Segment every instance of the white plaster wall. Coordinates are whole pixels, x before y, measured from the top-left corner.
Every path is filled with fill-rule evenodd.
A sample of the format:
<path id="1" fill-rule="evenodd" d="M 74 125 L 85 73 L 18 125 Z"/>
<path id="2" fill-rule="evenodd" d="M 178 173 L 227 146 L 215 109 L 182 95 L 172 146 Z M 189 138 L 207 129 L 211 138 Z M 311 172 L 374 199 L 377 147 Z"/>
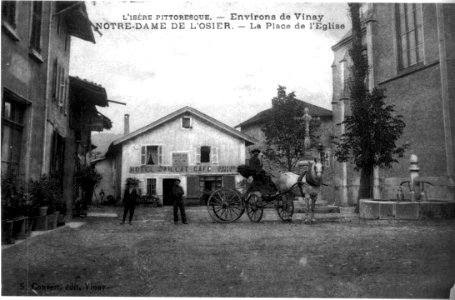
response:
<path id="1" fill-rule="evenodd" d="M 187 152 L 189 157 L 189 165 L 196 165 L 196 151 L 203 146 L 218 147 L 218 165 L 223 166 L 236 166 L 244 163 L 245 159 L 245 141 L 218 129 L 196 117 L 192 116 L 192 129 L 181 128 L 181 116 L 147 132 L 142 134 L 126 142 L 122 146 L 122 196 L 124 191 L 126 178 L 131 177 L 137 177 L 141 182 L 139 188 L 146 194 L 146 178 L 157 178 L 157 195 L 162 197 L 162 179 L 167 178 L 179 178 L 186 194 L 186 175 L 175 173 L 163 173 L 129 174 L 130 166 L 141 166 L 141 147 L 148 145 L 157 145 L 162 147 L 162 152 L 163 158 L 162 165 L 167 166 L 172 166 L 172 152 Z"/>

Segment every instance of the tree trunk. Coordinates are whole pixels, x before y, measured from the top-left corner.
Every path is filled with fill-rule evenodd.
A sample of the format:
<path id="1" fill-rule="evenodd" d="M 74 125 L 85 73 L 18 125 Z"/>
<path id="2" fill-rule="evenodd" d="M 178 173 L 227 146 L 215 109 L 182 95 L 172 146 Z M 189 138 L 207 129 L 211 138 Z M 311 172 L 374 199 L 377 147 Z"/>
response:
<path id="1" fill-rule="evenodd" d="M 292 169 L 292 159 L 291 154 L 289 150 L 286 150 L 287 155 L 287 159 L 288 171 L 290 171 L 291 173 Z"/>
<path id="2" fill-rule="evenodd" d="M 360 199 L 365 199 L 372 198 L 373 192 L 373 176 L 374 170 L 373 166 L 369 166 L 362 168 L 360 172 L 360 184 L 359 188 L 358 199 L 356 207 L 356 212 L 360 211 L 359 210 L 359 203 Z"/>

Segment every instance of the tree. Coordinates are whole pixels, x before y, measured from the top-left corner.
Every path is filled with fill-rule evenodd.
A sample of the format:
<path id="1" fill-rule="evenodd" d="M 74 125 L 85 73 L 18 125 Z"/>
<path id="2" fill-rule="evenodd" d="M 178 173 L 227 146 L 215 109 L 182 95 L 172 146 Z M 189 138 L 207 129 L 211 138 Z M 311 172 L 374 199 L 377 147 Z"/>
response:
<path id="1" fill-rule="evenodd" d="M 277 96 L 272 99 L 272 108 L 265 117 L 263 129 L 266 137 L 266 141 L 268 145 L 275 147 L 278 153 L 282 153 L 285 161 L 281 161 L 280 155 L 269 155 L 268 158 L 277 162 L 284 166 L 290 172 L 295 165 L 303 156 L 305 149 L 304 143 L 305 131 L 305 123 L 300 119 L 303 115 L 305 104 L 297 99 L 294 92 L 286 94 L 286 87 L 278 86 Z M 310 138 L 313 144 L 320 138 L 315 134 L 320 124 L 319 119 L 313 118 L 310 124 Z"/>
<path id="2" fill-rule="evenodd" d="M 398 162 L 396 157 L 402 157 L 408 145 L 397 146 L 397 142 L 406 127 L 401 115 L 395 115 L 394 105 L 385 104 L 384 90 L 376 88 L 369 92 L 366 86 L 365 81 L 368 71 L 368 64 L 367 59 L 362 53 L 362 38 L 360 16 L 359 11 L 361 3 L 349 3 L 352 26 L 353 43 L 349 53 L 353 63 L 351 70 L 352 78 L 350 86 L 350 99 L 351 115 L 346 117 L 342 124 L 345 124 L 346 132 L 340 137 L 335 154 L 338 161 L 343 162 L 350 161 L 355 164 L 355 169 L 360 171 L 360 183 L 359 198 L 372 198 L 372 187 L 373 171 L 375 167 L 386 168 L 391 168 L 393 163 Z"/>

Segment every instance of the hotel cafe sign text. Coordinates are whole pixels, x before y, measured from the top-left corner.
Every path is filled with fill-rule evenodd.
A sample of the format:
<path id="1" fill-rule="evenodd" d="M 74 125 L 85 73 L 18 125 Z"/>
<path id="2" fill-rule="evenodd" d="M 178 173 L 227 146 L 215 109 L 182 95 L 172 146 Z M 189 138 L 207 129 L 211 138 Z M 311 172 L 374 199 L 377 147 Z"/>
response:
<path id="1" fill-rule="evenodd" d="M 233 173 L 237 172 L 237 166 L 212 166 L 214 165 L 208 166 L 201 165 L 191 166 L 167 166 L 145 165 L 140 166 L 131 166 L 129 170 L 130 174 L 153 173 Z"/>

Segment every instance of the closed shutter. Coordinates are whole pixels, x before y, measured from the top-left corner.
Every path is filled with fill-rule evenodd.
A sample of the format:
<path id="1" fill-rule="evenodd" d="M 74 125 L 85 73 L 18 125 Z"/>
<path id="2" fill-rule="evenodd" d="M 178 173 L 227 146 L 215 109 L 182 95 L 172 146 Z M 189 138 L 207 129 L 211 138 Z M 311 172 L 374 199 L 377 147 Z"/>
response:
<path id="1" fill-rule="evenodd" d="M 141 149 L 141 164 L 144 165 L 146 164 L 146 146 L 142 146 Z"/>
<path id="2" fill-rule="evenodd" d="M 225 175 L 227 176 L 223 176 L 222 180 L 223 184 L 223 187 L 226 188 L 231 189 L 235 189 L 235 175 Z"/>
<path id="3" fill-rule="evenodd" d="M 57 100 L 58 88 L 58 60 L 56 57 L 54 61 L 53 72 L 53 76 L 52 81 L 53 79 L 52 98 L 55 100 Z"/>
<path id="4" fill-rule="evenodd" d="M 195 164 L 200 164 L 201 162 L 201 147 L 196 147 L 195 152 Z"/>
<path id="5" fill-rule="evenodd" d="M 187 176 L 187 198 L 197 198 L 200 196 L 199 183 L 199 176 Z"/>
<path id="6" fill-rule="evenodd" d="M 67 114 L 68 112 L 68 105 L 69 85 L 69 81 L 68 77 L 66 77 L 65 81 L 65 85 L 64 102 L 64 113 Z"/>
<path id="7" fill-rule="evenodd" d="M 211 157 L 210 159 L 211 163 L 216 164 L 220 163 L 219 162 L 218 155 L 218 147 L 212 147 L 210 155 Z"/>
<path id="8" fill-rule="evenodd" d="M 58 102 L 60 107 L 64 106 L 63 105 L 64 91 L 64 87 L 65 69 L 62 67 L 60 67 L 59 86 L 59 95 Z"/>
<path id="9" fill-rule="evenodd" d="M 158 165 L 162 165 L 163 163 L 162 147 L 163 146 L 159 146 L 157 147 L 158 149 Z"/>

